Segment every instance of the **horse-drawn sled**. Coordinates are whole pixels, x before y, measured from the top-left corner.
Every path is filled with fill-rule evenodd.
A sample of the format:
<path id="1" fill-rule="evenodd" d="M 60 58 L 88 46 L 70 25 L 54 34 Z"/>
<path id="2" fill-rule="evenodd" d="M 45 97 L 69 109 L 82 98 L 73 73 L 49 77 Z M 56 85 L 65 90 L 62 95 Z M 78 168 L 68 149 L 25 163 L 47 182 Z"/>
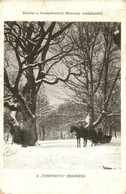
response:
<path id="1" fill-rule="evenodd" d="M 93 146 L 93 144 L 96 145 L 99 143 L 109 143 L 111 141 L 112 137 L 113 136 L 107 135 L 102 135 L 99 133 L 98 133 L 94 130 L 93 129 L 89 130 L 84 128 L 85 127 L 80 127 L 72 125 L 70 131 L 72 133 L 74 132 L 76 134 L 77 142 L 77 147 L 81 147 L 80 143 L 80 139 L 83 138 L 83 147 L 86 147 L 87 145 L 87 140 L 90 140 L 92 142 L 91 146 Z"/>

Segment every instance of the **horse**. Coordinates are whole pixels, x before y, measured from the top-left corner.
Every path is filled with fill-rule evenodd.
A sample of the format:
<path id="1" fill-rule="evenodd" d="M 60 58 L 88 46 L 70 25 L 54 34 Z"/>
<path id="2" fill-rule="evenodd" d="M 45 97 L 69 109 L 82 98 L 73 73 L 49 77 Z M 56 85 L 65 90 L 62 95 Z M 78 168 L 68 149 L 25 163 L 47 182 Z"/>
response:
<path id="1" fill-rule="evenodd" d="M 77 147 L 80 147 L 80 138 L 83 138 L 83 148 L 85 146 L 86 148 L 87 143 L 88 131 L 85 129 L 83 129 L 73 125 L 72 127 L 71 125 L 70 133 L 76 132 L 74 133 L 76 133 L 77 143 Z"/>
<path id="2" fill-rule="evenodd" d="M 82 127 L 78 127 L 73 125 L 73 127 L 72 125 L 70 131 L 71 133 L 75 132 L 76 133 L 77 141 L 77 147 L 81 147 L 80 144 L 80 138 L 83 138 L 83 147 L 86 147 L 87 143 L 88 138 L 91 142 L 92 141 L 91 147 L 92 145 L 93 147 L 93 143 L 95 146 L 98 142 L 97 132 L 93 130 L 90 130 L 89 132 L 89 130 Z"/>

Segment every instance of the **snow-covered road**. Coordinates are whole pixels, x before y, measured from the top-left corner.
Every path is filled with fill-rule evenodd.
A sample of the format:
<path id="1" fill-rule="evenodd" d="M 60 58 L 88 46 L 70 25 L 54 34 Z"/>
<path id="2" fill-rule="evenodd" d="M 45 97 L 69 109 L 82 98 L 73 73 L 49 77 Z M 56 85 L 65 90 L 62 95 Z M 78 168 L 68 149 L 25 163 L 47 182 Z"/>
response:
<path id="1" fill-rule="evenodd" d="M 32 147 L 22 147 L 19 145 L 7 143 L 4 144 L 4 168 L 25 169 L 34 169 L 32 168 L 39 169 L 68 169 L 79 170 L 84 169 L 82 170 L 91 169 L 103 169 L 103 166 L 112 168 L 116 169 L 120 169 L 121 167 L 121 141 L 120 137 L 116 138 L 113 137 L 112 141 L 108 144 L 104 144 L 96 146 L 91 147 L 91 143 L 89 140 L 87 147 L 85 148 L 77 148 L 76 145 L 76 139 L 64 140 L 43 141 L 39 141 L 37 145 Z"/>

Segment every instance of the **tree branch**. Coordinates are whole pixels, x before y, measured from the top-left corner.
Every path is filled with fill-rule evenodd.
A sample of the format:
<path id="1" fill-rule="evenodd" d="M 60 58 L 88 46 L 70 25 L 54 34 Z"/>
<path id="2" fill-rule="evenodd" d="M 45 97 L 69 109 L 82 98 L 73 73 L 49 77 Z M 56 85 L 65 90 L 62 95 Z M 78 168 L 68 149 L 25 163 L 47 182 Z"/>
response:
<path id="1" fill-rule="evenodd" d="M 117 80 L 121 70 L 121 68 L 119 68 L 119 69 L 116 76 L 115 80 L 111 89 L 107 99 L 106 100 L 104 104 L 107 105 L 110 99 L 115 86 Z"/>
<path id="2" fill-rule="evenodd" d="M 70 76 L 73 75 L 75 76 L 76 74 L 76 76 L 79 75 L 77 76 L 81 75 L 81 71 L 78 73 L 71 72 L 71 69 L 76 66 L 78 65 L 73 65 L 75 66 L 70 67 L 68 71 L 68 76 L 67 74 L 66 78 L 56 77 L 54 81 L 51 82 L 51 81 L 45 79 L 41 79 L 36 81 L 36 84 L 41 83 L 46 83 L 52 85 L 53 85 L 59 82 L 59 81 L 63 82 L 67 82 L 68 81 Z"/>
<path id="3" fill-rule="evenodd" d="M 52 35 L 52 39 L 53 39 L 62 34 L 65 30 L 71 26 L 74 22 L 70 22 L 72 23 L 69 23 L 60 30 Z"/>

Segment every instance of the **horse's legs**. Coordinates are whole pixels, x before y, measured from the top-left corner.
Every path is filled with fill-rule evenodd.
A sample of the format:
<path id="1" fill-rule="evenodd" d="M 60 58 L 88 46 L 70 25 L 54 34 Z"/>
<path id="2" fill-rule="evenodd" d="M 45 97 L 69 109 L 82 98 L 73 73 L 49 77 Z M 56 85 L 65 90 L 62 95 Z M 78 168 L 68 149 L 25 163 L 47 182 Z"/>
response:
<path id="1" fill-rule="evenodd" d="M 85 147 L 85 139 L 83 137 L 83 147 Z"/>
<path id="2" fill-rule="evenodd" d="M 83 138 L 83 147 L 86 147 L 85 140 L 85 138 Z"/>
<path id="3" fill-rule="evenodd" d="M 77 147 L 80 147 L 80 138 L 77 138 Z"/>
<path id="4" fill-rule="evenodd" d="M 77 147 L 79 147 L 79 138 L 77 138 Z"/>
<path id="5" fill-rule="evenodd" d="M 86 147 L 87 145 L 87 139 L 85 138 L 83 138 L 83 147 Z"/>
<path id="6" fill-rule="evenodd" d="M 85 148 L 87 145 L 87 138 L 85 139 L 86 143 Z"/>
<path id="7" fill-rule="evenodd" d="M 79 147 L 80 148 L 81 147 L 80 144 L 80 138 L 78 139 Z"/>

